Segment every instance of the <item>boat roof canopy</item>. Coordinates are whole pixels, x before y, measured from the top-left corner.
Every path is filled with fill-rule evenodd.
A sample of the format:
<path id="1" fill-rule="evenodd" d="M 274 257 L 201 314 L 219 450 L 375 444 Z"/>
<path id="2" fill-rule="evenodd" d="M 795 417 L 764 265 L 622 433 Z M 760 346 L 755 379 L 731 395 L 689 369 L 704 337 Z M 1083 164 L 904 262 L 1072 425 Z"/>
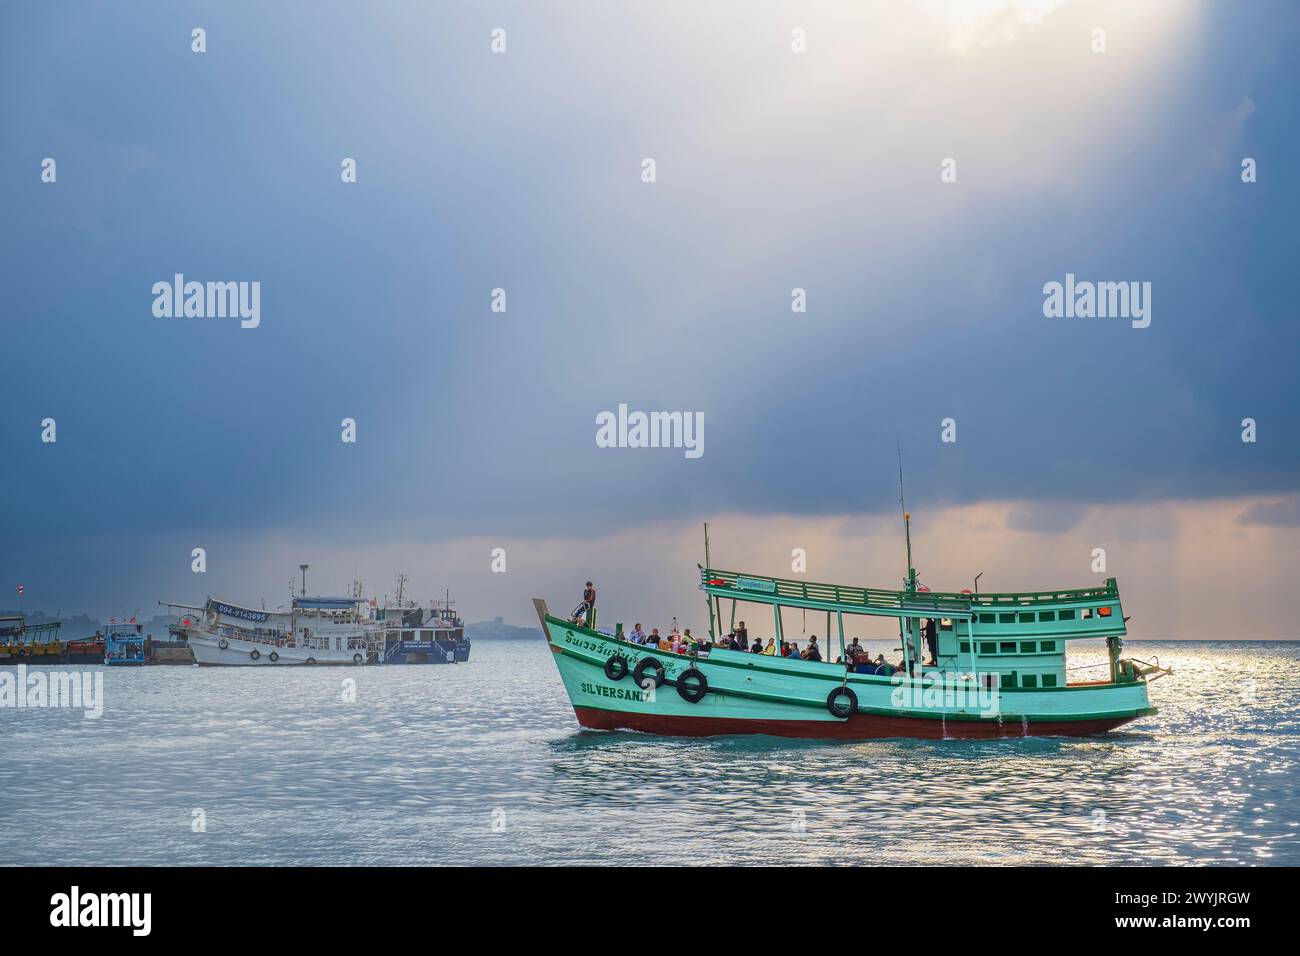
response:
<path id="1" fill-rule="evenodd" d="M 1099 587 L 1042 592 L 996 593 L 977 594 L 923 591 L 912 592 L 816 583 L 700 567 L 700 589 L 713 595 L 766 604 L 823 609 L 860 614 L 897 617 L 928 616 L 969 619 L 982 610 L 1004 606 L 1035 606 L 1113 600 L 1118 600 L 1118 587 L 1115 578 L 1109 578 Z"/>

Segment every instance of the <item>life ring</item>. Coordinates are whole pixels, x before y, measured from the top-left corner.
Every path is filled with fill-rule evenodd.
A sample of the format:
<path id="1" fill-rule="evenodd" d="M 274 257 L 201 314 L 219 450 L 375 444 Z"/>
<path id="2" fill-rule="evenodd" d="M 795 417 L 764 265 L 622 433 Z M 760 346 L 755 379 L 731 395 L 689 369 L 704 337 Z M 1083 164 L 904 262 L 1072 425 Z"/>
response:
<path id="1" fill-rule="evenodd" d="M 698 703 L 708 691 L 708 681 L 704 674 L 697 667 L 689 667 L 676 679 L 676 688 L 681 698 L 689 703 Z"/>
<path id="2" fill-rule="evenodd" d="M 636 665 L 633 671 L 633 680 L 637 687 L 644 687 L 648 671 L 653 669 L 654 673 L 653 680 L 655 688 L 661 686 L 664 682 L 666 677 L 664 667 L 658 660 L 652 657 L 643 657 Z"/>
<path id="3" fill-rule="evenodd" d="M 261 656 L 260 651 L 253 649 L 250 653 L 250 658 L 255 661 L 259 660 Z"/>
<path id="4" fill-rule="evenodd" d="M 363 656 L 360 652 L 356 652 L 353 657 L 353 663 L 357 665 L 362 664 L 364 660 Z"/>
<path id="5" fill-rule="evenodd" d="M 627 659 L 620 654 L 615 654 L 606 660 L 604 667 L 605 676 L 609 679 L 616 682 L 621 680 L 627 675 L 628 669 Z"/>
<path id="6" fill-rule="evenodd" d="M 826 705 L 830 713 L 837 718 L 846 719 L 857 711 L 858 702 L 855 692 L 844 684 L 833 689 L 829 694 L 826 701 Z"/>
<path id="7" fill-rule="evenodd" d="M 278 661 L 279 657 L 278 652 L 272 651 L 268 656 L 270 661 L 273 663 Z"/>
<path id="8" fill-rule="evenodd" d="M 314 664 L 318 662 L 313 658 L 309 657 L 303 662 L 306 664 Z"/>
<path id="9" fill-rule="evenodd" d="M 223 651 L 230 646 L 230 642 L 223 637 L 221 640 L 217 641 L 217 647 L 221 648 Z"/>

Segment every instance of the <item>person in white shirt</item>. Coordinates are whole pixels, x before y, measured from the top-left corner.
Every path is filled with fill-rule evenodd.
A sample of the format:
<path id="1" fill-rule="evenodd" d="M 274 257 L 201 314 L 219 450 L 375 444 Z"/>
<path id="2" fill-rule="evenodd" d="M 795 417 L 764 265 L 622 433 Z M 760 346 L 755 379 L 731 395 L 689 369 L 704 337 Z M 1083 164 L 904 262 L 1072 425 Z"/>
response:
<path id="1" fill-rule="evenodd" d="M 644 642 L 645 636 L 640 623 L 636 623 L 633 629 L 628 636 L 628 640 L 633 643 L 640 644 Z"/>

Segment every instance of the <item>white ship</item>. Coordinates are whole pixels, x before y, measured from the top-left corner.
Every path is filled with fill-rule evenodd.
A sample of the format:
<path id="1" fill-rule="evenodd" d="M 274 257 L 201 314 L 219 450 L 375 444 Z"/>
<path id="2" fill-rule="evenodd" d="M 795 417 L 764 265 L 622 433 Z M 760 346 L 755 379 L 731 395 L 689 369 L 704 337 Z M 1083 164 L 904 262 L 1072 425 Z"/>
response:
<path id="1" fill-rule="evenodd" d="M 289 611 L 255 610 L 209 598 L 200 619 L 194 620 L 184 632 L 197 662 L 202 665 L 243 665 L 331 664 L 360 665 L 378 661 L 383 641 L 382 631 L 369 621 L 368 607 L 359 597 L 334 598 L 295 596 Z"/>

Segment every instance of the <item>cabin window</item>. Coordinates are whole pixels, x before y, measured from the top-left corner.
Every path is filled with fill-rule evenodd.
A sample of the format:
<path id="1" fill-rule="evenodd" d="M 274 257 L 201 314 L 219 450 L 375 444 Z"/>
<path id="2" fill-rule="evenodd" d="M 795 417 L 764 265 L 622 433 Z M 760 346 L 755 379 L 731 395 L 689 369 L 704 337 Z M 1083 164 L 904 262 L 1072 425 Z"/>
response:
<path id="1" fill-rule="evenodd" d="M 991 624 L 996 622 L 996 614 L 992 613 L 979 613 L 979 623 L 984 624 Z"/>
<path id="2" fill-rule="evenodd" d="M 1043 674 L 1042 677 L 1041 683 L 1044 688 L 1052 687 L 1053 688 L 1057 686 L 1057 678 L 1055 674 Z"/>
<path id="3" fill-rule="evenodd" d="M 401 640 L 404 642 L 412 641 L 415 640 L 415 631 L 401 631 Z"/>
<path id="4" fill-rule="evenodd" d="M 1083 608 L 1081 615 L 1081 619 L 1090 619 L 1093 615 L 1093 608 Z"/>
<path id="5" fill-rule="evenodd" d="M 425 630 L 420 632 L 420 640 L 425 641 L 432 640 L 434 635 L 433 631 Z"/>
<path id="6" fill-rule="evenodd" d="M 1075 609 L 1067 609 L 1059 611 L 1059 621 L 1075 620 Z"/>
<path id="7" fill-rule="evenodd" d="M 1001 613 L 999 616 L 999 623 L 1008 624 L 1015 623 L 1016 617 L 1015 613 Z"/>
<path id="8" fill-rule="evenodd" d="M 1019 623 L 1033 623 L 1035 620 L 1035 616 L 1034 612 L 1023 612 L 1019 614 Z"/>
<path id="9" fill-rule="evenodd" d="M 1056 611 L 1042 611 L 1039 615 L 1039 620 L 1042 622 L 1050 622 L 1056 620 Z"/>
<path id="10" fill-rule="evenodd" d="M 1016 683 L 1017 673 L 1013 671 L 1011 672 L 1002 674 L 1001 679 L 1001 687 L 1005 689 L 1016 687 Z"/>
<path id="11" fill-rule="evenodd" d="M 951 619 L 940 619 L 939 626 L 940 630 L 944 630 L 949 631 L 953 629 L 953 625 Z"/>
<path id="12" fill-rule="evenodd" d="M 1024 641 L 1020 643 L 1020 653 L 1027 654 L 1032 654 L 1037 653 L 1037 643 L 1033 641 Z"/>
<path id="13" fill-rule="evenodd" d="M 971 644 L 967 641 L 961 641 L 960 644 L 960 652 L 964 654 L 970 652 L 971 648 Z"/>
<path id="14" fill-rule="evenodd" d="M 1017 645 L 1015 641 L 1005 641 L 1000 643 L 999 650 L 1000 653 L 1008 654 L 1012 654 L 1016 653 Z"/>
<path id="15" fill-rule="evenodd" d="M 1040 644 L 1040 652 L 1045 653 L 1054 653 L 1056 650 L 1056 641 L 1042 641 Z"/>
<path id="16" fill-rule="evenodd" d="M 980 642 L 980 654 L 992 654 L 996 653 L 996 642 Z"/>
<path id="17" fill-rule="evenodd" d="M 1021 679 L 1021 686 L 1024 688 L 1037 688 L 1038 684 L 1037 675 L 1031 674 L 1024 674 Z"/>
<path id="18" fill-rule="evenodd" d="M 985 673 L 980 675 L 982 683 L 984 687 L 991 690 L 995 686 L 997 675 L 994 673 Z"/>

